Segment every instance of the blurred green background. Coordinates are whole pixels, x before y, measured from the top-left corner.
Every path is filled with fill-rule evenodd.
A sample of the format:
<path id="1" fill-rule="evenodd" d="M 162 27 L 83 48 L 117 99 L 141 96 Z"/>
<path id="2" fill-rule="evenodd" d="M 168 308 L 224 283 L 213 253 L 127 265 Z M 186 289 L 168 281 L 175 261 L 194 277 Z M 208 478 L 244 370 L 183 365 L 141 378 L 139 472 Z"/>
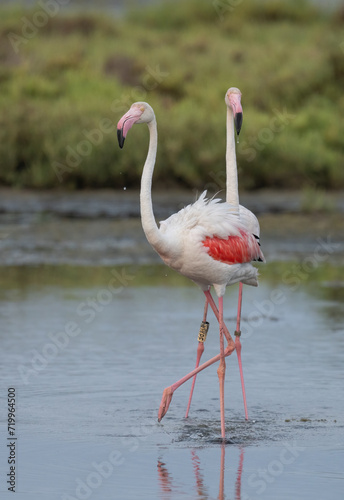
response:
<path id="1" fill-rule="evenodd" d="M 64 0 L 42 0 L 28 9 L 14 4 L 0 6 L 0 185 L 21 188 L 61 188 L 65 189 L 138 187 L 148 144 L 148 131 L 138 127 L 132 130 L 123 151 L 119 150 L 116 139 L 116 123 L 133 102 L 144 99 L 153 106 L 158 120 L 159 144 L 154 183 L 156 187 L 182 187 L 202 189 L 205 185 L 222 188 L 225 163 L 225 92 L 231 85 L 241 88 L 244 120 L 237 151 L 240 189 L 247 190 L 265 188 L 310 190 L 310 198 L 317 189 L 344 189 L 343 153 L 344 149 L 344 6 L 327 10 L 302 0 L 241 0 L 204 0 L 162 1 L 142 8 L 128 1 L 126 9 L 90 11 L 79 2 L 76 10 Z"/>

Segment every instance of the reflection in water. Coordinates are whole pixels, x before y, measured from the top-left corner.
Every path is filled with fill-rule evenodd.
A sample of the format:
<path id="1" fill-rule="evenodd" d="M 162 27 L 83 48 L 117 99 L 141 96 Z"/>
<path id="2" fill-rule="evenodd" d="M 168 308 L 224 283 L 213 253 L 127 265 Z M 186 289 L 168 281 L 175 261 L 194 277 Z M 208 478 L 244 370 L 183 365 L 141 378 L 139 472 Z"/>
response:
<path id="1" fill-rule="evenodd" d="M 201 474 L 200 460 L 198 456 L 195 451 L 196 450 L 191 450 L 191 458 L 194 471 L 195 472 L 196 486 L 197 495 L 202 498 L 206 496 L 206 487 L 204 483 L 204 479 L 202 473 Z"/>
<path id="2" fill-rule="evenodd" d="M 237 473 L 236 485 L 235 490 L 235 499 L 237 500 L 241 500 L 241 480 L 243 467 L 244 451 L 242 447 L 240 451 L 239 463 Z"/>
<path id="3" fill-rule="evenodd" d="M 170 495 L 166 495 L 172 492 L 172 479 L 166 467 L 165 463 L 158 459 L 158 465 L 157 463 L 158 473 L 159 483 L 160 485 L 162 494 L 161 497 L 163 500 L 167 500 L 168 499 Z"/>
<path id="4" fill-rule="evenodd" d="M 161 494 L 160 496 L 161 500 L 172 500 L 173 492 L 177 492 L 178 488 L 173 481 L 173 476 L 169 473 L 165 462 L 158 458 L 157 468 L 158 470 L 158 478 Z M 209 498 L 207 489 L 201 467 L 201 462 L 195 450 L 191 450 L 191 460 L 195 476 L 195 488 L 197 492 L 197 497 L 204 499 Z M 224 500 L 225 496 L 224 488 L 225 466 L 225 456 L 226 444 L 221 444 L 221 455 L 219 477 L 219 491 L 218 500 Z M 235 489 L 235 500 L 241 500 L 241 481 L 243 468 L 244 454 L 244 449 L 240 448 L 239 462 L 236 476 Z"/>

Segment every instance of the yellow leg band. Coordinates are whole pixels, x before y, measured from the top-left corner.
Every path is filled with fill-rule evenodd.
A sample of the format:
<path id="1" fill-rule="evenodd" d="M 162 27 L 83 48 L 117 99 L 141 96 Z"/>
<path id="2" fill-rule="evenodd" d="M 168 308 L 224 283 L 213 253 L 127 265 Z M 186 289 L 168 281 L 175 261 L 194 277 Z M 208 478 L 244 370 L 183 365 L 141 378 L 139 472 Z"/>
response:
<path id="1" fill-rule="evenodd" d="M 209 327 L 209 322 L 204 322 L 202 321 L 199 332 L 198 337 L 198 341 L 201 342 L 205 342 L 207 335 Z"/>

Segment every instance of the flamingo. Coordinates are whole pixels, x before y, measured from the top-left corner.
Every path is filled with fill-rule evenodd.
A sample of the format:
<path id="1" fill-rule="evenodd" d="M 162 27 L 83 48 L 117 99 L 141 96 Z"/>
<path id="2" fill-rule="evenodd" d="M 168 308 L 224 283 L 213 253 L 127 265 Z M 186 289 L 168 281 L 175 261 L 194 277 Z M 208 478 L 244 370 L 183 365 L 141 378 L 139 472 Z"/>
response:
<path id="1" fill-rule="evenodd" d="M 153 212 L 151 190 L 153 173 L 155 165 L 158 138 L 156 117 L 151 106 L 144 102 L 135 102 L 117 123 L 117 135 L 120 148 L 122 148 L 128 132 L 134 124 L 146 123 L 149 130 L 149 142 L 148 151 L 141 178 L 140 205 L 142 226 L 149 243 L 167 265 L 196 283 L 204 293 L 219 323 L 220 353 L 201 365 L 171 386 L 164 390 L 158 414 L 159 422 L 168 410 L 174 391 L 197 373 L 215 362 L 220 361 L 218 371 L 220 394 L 221 438 L 225 439 L 224 386 L 226 365 L 225 357 L 232 353 L 235 348 L 234 342 L 228 331 L 223 319 L 223 298 L 227 286 L 239 282 L 254 286 L 258 285 L 257 270 L 250 262 L 264 258 L 256 239 L 240 221 L 239 207 L 217 199 L 207 199 L 205 190 L 196 202 L 187 206 L 160 223 L 160 228 L 156 223 Z M 218 309 L 210 292 L 212 285 L 218 298 Z M 224 347 L 224 335 L 227 341 L 227 348 Z"/>
<path id="2" fill-rule="evenodd" d="M 260 235 L 260 227 L 257 217 L 249 210 L 245 207 L 239 204 L 238 180 L 236 156 L 235 141 L 235 131 L 238 136 L 242 128 L 243 112 L 241 102 L 241 91 L 235 87 L 230 87 L 225 94 L 225 101 L 227 109 L 226 122 L 226 201 L 234 206 L 239 207 L 239 216 L 240 220 L 249 232 L 253 234 L 259 245 Z M 241 333 L 240 329 L 242 298 L 243 285 L 241 281 L 239 285 L 238 308 L 235 334 L 235 346 L 237 354 L 243 396 L 245 415 L 246 421 L 248 418 L 247 405 L 241 358 L 241 344 L 240 339 Z M 206 336 L 203 332 L 207 332 L 209 323 L 206 322 L 208 305 L 207 298 L 205 302 L 204 314 L 198 339 L 198 344 L 196 358 L 196 369 L 199 365 L 204 350 L 204 343 Z M 197 374 L 193 378 L 189 399 L 185 416 L 187 419 L 189 412 Z"/>

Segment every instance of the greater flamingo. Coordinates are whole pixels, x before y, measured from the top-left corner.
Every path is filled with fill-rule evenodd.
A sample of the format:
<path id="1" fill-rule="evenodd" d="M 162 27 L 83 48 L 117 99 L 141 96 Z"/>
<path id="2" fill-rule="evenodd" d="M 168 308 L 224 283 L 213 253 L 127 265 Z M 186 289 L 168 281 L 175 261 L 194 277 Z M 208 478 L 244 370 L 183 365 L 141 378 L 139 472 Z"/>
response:
<path id="1" fill-rule="evenodd" d="M 238 178 L 236 157 L 235 134 L 239 135 L 241 129 L 243 118 L 243 112 L 241 102 L 241 93 L 238 88 L 232 87 L 227 90 L 225 97 L 225 101 L 227 109 L 226 124 L 226 201 L 232 205 L 239 208 L 239 219 L 249 232 L 253 234 L 259 245 L 260 227 L 257 217 L 249 210 L 245 207 L 239 204 Z M 239 283 L 239 291 L 237 317 L 235 336 L 235 344 L 238 360 L 243 396 L 245 415 L 246 421 L 248 418 L 247 405 L 246 398 L 241 357 L 241 345 L 240 338 L 241 334 L 240 327 L 243 284 Z M 207 298 L 205 302 L 204 314 L 198 339 L 198 344 L 196 358 L 196 369 L 199 365 L 204 350 L 204 343 L 209 323 L 206 322 L 208 305 Z M 189 399 L 185 416 L 188 417 L 197 374 L 193 378 Z"/>
<path id="2" fill-rule="evenodd" d="M 133 104 L 129 110 L 117 123 L 117 133 L 119 145 L 122 149 L 128 130 L 136 123 L 146 123 L 149 130 L 149 147 L 141 178 L 140 203 L 142 226 L 148 241 L 166 264 L 193 281 L 202 289 L 219 322 L 220 340 L 220 354 L 200 366 L 168 388 L 164 390 L 157 419 L 161 420 L 168 410 L 174 391 L 187 380 L 208 366 L 220 360 L 218 371 L 220 390 L 221 435 L 225 439 L 224 391 L 225 366 L 225 357 L 233 352 L 235 345 L 224 323 L 223 316 L 223 296 L 227 286 L 239 282 L 254 286 L 258 286 L 257 269 L 252 266 L 251 261 L 264 258 L 256 239 L 244 226 L 240 221 L 238 207 L 216 199 L 207 200 L 205 191 L 195 203 L 186 207 L 162 222 L 158 228 L 153 213 L 151 193 L 152 179 L 157 149 L 157 124 L 154 112 L 150 105 L 144 102 L 138 102 Z M 218 297 L 218 310 L 210 292 L 210 286 L 213 286 Z M 224 335 L 229 345 L 224 349 Z"/>

